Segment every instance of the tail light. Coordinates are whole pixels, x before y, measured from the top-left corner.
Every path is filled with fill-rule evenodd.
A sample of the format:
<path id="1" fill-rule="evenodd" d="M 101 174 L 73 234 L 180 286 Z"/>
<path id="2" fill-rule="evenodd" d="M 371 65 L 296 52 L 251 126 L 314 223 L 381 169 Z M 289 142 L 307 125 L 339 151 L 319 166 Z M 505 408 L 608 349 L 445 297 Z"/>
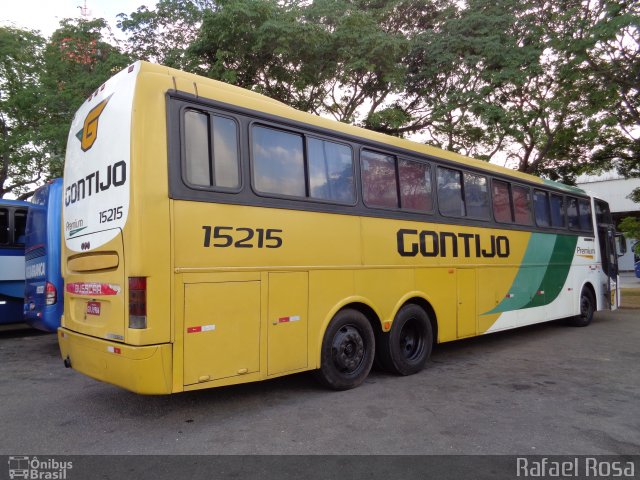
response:
<path id="1" fill-rule="evenodd" d="M 54 305 L 57 301 L 57 291 L 55 287 L 52 283 L 48 282 L 46 282 L 45 293 L 45 304 L 48 305 Z"/>
<path id="2" fill-rule="evenodd" d="M 146 277 L 129 277 L 129 328 L 138 329 L 143 329 L 147 327 L 146 306 Z"/>

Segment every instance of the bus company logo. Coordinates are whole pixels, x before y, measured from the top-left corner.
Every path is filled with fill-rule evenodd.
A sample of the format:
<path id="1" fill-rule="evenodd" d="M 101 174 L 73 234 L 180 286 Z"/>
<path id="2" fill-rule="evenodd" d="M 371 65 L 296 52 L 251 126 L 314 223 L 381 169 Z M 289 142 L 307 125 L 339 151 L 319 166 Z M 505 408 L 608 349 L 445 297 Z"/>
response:
<path id="1" fill-rule="evenodd" d="M 45 276 L 46 271 L 46 267 L 45 262 L 38 262 L 38 263 L 27 265 L 25 271 L 25 278 L 28 279 L 40 278 Z"/>
<path id="2" fill-rule="evenodd" d="M 83 128 L 75 135 L 81 143 L 81 149 L 85 152 L 91 148 L 97 139 L 98 131 L 99 118 L 104 110 L 112 95 L 111 95 L 95 106 L 87 115 L 84 121 Z"/>
<path id="3" fill-rule="evenodd" d="M 593 260 L 595 255 L 595 249 L 593 248 L 581 248 L 580 246 L 576 246 L 576 254 L 577 256 Z"/>
<path id="4" fill-rule="evenodd" d="M 21 456 L 9 456 L 8 465 L 10 479 L 14 479 L 18 478 L 40 480 L 63 480 L 67 479 L 67 471 L 73 468 L 73 462 L 69 461 L 59 461 L 53 458 L 49 458 L 42 460 L 37 457 Z"/>

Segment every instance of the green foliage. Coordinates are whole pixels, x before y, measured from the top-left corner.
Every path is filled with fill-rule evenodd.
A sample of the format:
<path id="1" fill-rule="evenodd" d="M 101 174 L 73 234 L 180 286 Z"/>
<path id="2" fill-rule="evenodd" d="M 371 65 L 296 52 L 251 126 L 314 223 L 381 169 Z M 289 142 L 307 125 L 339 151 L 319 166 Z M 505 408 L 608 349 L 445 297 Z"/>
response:
<path id="1" fill-rule="evenodd" d="M 160 0 L 152 11 L 146 6 L 141 6 L 134 12 L 128 15 L 123 13 L 119 14 L 117 26 L 128 35 L 125 51 L 132 58 L 156 62 L 171 67 L 188 71 L 192 69 L 192 59 L 186 52 L 189 46 L 196 38 L 205 10 L 215 10 L 215 2 L 207 0 Z"/>
<path id="2" fill-rule="evenodd" d="M 43 67 L 42 56 L 45 40 L 35 32 L 7 27 L 0 27 L 0 198 L 10 192 L 18 196 L 28 192 L 30 183 L 40 180 L 47 170 L 47 157 L 44 153 L 44 143 L 40 134 L 44 121 L 39 111 L 41 86 L 40 77 Z"/>

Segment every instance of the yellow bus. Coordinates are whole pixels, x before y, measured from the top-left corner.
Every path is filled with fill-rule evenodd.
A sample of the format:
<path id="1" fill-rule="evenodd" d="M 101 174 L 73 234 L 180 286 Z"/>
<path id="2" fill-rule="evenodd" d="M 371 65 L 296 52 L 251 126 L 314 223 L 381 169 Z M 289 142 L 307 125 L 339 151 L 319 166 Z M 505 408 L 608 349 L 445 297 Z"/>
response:
<path id="1" fill-rule="evenodd" d="M 64 176 L 63 237 L 64 313 L 58 335 L 63 363 L 93 378 L 144 394 L 164 394 L 268 379 L 311 369 L 331 389 L 348 389 L 363 383 L 375 360 L 382 368 L 402 376 L 422 371 L 435 344 L 570 316 L 574 325 L 588 325 L 596 309 L 615 308 L 619 303 L 615 233 L 607 204 L 573 188 L 431 147 L 361 129 L 299 111 L 253 92 L 154 64 L 138 62 L 112 77 L 89 97 L 75 115 L 69 135 Z"/>

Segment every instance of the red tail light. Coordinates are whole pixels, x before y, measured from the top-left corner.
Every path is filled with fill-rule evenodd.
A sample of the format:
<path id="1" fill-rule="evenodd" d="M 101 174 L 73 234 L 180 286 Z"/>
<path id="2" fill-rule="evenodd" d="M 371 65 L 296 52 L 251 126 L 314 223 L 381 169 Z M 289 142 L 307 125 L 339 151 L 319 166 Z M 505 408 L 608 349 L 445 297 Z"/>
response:
<path id="1" fill-rule="evenodd" d="M 146 328 L 147 324 L 146 311 L 146 277 L 129 277 L 129 328 L 142 329 Z"/>
<path id="2" fill-rule="evenodd" d="M 54 305 L 57 301 L 57 291 L 55 287 L 52 283 L 48 282 L 46 282 L 45 293 L 45 301 L 46 305 Z"/>

